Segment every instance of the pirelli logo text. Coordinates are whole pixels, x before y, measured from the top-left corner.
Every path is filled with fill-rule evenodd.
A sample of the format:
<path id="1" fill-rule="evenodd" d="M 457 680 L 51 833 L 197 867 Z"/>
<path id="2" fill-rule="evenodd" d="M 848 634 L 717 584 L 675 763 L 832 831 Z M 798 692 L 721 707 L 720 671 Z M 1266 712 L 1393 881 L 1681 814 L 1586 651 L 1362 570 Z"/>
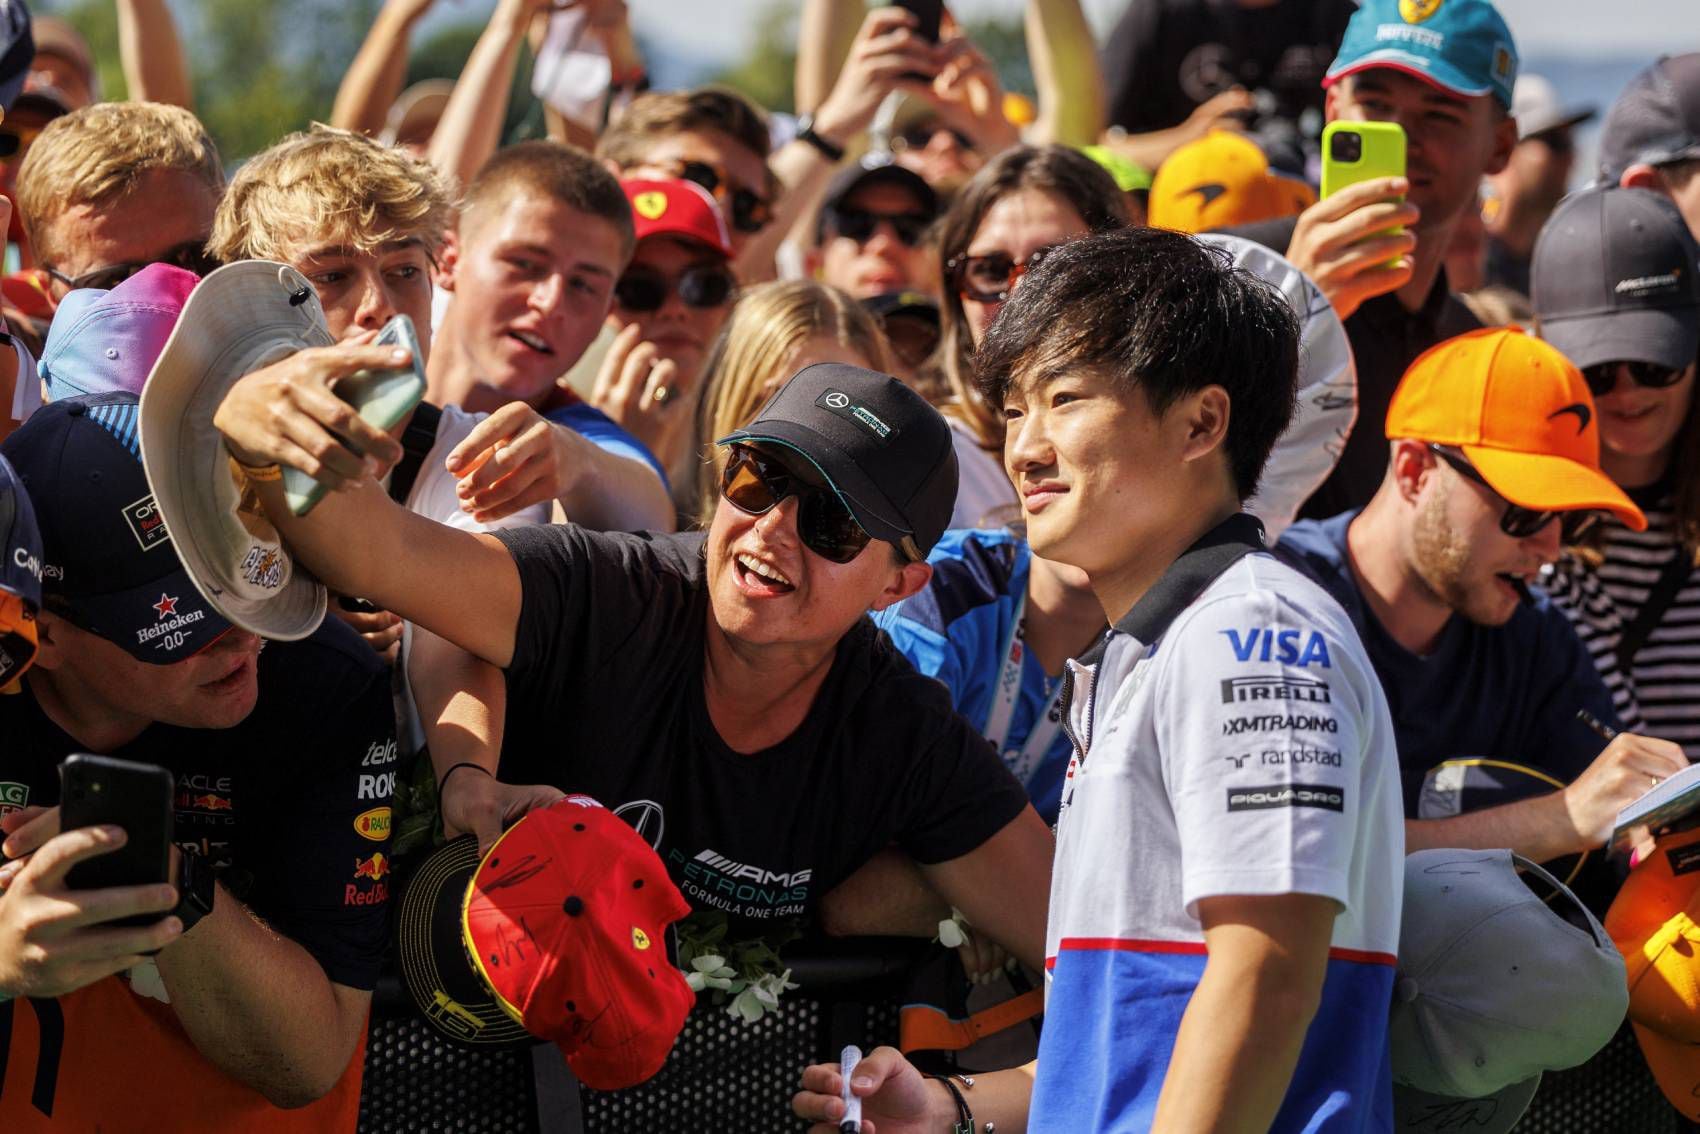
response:
<path id="1" fill-rule="evenodd" d="M 1230 812 L 1293 807 L 1309 807 L 1344 812 L 1344 789 L 1323 785 L 1290 783 L 1285 784 L 1251 787 L 1235 787 L 1227 789 L 1227 808 Z"/>
<path id="2" fill-rule="evenodd" d="M 1274 675 L 1250 677 L 1232 678 L 1221 681 L 1221 697 L 1224 704 L 1250 703 L 1276 701 L 1323 703 L 1331 703 L 1329 685 L 1324 681 L 1308 678 Z"/>

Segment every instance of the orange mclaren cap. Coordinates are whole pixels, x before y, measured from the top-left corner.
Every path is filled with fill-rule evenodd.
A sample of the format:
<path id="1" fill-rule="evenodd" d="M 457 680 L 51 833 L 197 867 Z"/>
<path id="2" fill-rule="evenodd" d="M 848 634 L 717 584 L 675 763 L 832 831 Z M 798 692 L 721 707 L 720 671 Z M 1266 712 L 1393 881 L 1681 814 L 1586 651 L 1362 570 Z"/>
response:
<path id="1" fill-rule="evenodd" d="M 1202 138 L 1177 148 L 1159 167 L 1152 182 L 1148 206 L 1150 226 L 1190 233 L 1295 215 L 1316 202 L 1316 195 L 1306 183 L 1273 173 L 1263 152 L 1254 142 L 1233 131 L 1215 129 Z"/>
<path id="2" fill-rule="evenodd" d="M 1662 839 L 1654 853 L 1630 873 L 1604 919 L 1605 928 L 1625 958 L 1630 1000 L 1629 1017 L 1646 1060 L 1665 1096 L 1691 1121 L 1700 1120 L 1700 923 L 1700 828 Z"/>
<path id="3" fill-rule="evenodd" d="M 1460 448 L 1493 489 L 1510 502 L 1537 511 L 1596 509 L 1610 512 L 1634 531 L 1646 529 L 1645 516 L 1599 467 L 1599 432 L 1594 401 L 1579 370 L 1554 347 L 1512 327 L 1476 330 L 1442 342 L 1421 354 L 1408 368 L 1392 398 L 1386 420 L 1386 437 L 1415 439 Z"/>

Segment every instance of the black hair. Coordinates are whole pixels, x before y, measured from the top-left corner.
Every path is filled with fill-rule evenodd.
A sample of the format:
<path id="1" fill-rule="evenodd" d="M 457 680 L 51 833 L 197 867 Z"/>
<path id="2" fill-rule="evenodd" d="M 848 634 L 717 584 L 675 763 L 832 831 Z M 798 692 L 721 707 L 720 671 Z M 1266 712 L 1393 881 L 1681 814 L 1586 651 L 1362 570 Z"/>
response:
<path id="1" fill-rule="evenodd" d="M 1035 267 L 1005 305 L 974 356 L 980 390 L 991 405 L 1001 407 L 1012 380 L 1034 367 L 1061 363 L 1100 371 L 1122 392 L 1141 387 L 1153 412 L 1161 415 L 1178 400 L 1210 385 L 1220 385 L 1230 396 L 1230 414 L 1225 450 L 1241 501 L 1253 495 L 1273 445 L 1292 420 L 1296 407 L 1299 323 L 1286 298 L 1252 272 L 1234 265 L 1228 253 L 1171 230 L 1129 228 L 1089 236 L 1062 246 Z"/>

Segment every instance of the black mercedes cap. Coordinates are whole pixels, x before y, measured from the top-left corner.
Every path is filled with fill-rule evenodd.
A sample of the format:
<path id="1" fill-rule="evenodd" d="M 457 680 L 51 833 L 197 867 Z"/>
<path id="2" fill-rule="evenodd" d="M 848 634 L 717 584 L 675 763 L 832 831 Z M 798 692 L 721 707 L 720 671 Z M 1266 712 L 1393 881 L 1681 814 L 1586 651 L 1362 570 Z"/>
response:
<path id="1" fill-rule="evenodd" d="M 1681 369 L 1695 361 L 1700 348 L 1700 250 L 1672 201 L 1650 190 L 1602 186 L 1580 191 L 1561 202 L 1538 235 L 1531 262 L 1532 299 L 1541 335 L 1581 368 L 1613 361 L 1646 361 Z"/>
<path id="2" fill-rule="evenodd" d="M 934 408 L 895 377 L 847 364 L 819 363 L 800 370 L 767 401 L 750 424 L 716 443 L 767 442 L 786 446 L 807 458 L 841 497 L 863 528 L 876 538 L 900 545 L 909 536 L 923 557 L 947 528 L 958 489 L 958 467 L 949 426 Z"/>
<path id="3" fill-rule="evenodd" d="M 1700 157 L 1700 53 L 1663 57 L 1631 79 L 1610 109 L 1600 131 L 1600 175 L 1603 180 L 1616 183 L 1629 166 L 1641 163 L 1656 165 Z"/>

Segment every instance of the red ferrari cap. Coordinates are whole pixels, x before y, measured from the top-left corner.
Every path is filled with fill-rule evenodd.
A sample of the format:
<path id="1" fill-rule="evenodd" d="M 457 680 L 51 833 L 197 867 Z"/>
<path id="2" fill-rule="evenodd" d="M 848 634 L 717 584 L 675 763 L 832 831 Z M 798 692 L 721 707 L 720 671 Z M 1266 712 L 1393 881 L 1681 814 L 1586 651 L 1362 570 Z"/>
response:
<path id="1" fill-rule="evenodd" d="M 658 855 L 632 828 L 588 796 L 569 796 L 549 807 L 532 811 L 501 836 L 479 863 L 461 909 L 466 952 L 503 1009 L 533 1036 L 557 1042 L 578 1079 L 595 1090 L 613 1090 L 641 1083 L 660 1070 L 696 998 L 667 954 L 666 927 L 690 912 L 689 904 L 671 882 Z"/>
<path id="2" fill-rule="evenodd" d="M 721 210 L 711 195 L 695 182 L 679 179 L 662 180 L 624 180 L 621 184 L 632 207 L 636 241 L 640 242 L 652 236 L 672 236 L 701 244 L 729 259 L 733 253 L 730 234 Z"/>

